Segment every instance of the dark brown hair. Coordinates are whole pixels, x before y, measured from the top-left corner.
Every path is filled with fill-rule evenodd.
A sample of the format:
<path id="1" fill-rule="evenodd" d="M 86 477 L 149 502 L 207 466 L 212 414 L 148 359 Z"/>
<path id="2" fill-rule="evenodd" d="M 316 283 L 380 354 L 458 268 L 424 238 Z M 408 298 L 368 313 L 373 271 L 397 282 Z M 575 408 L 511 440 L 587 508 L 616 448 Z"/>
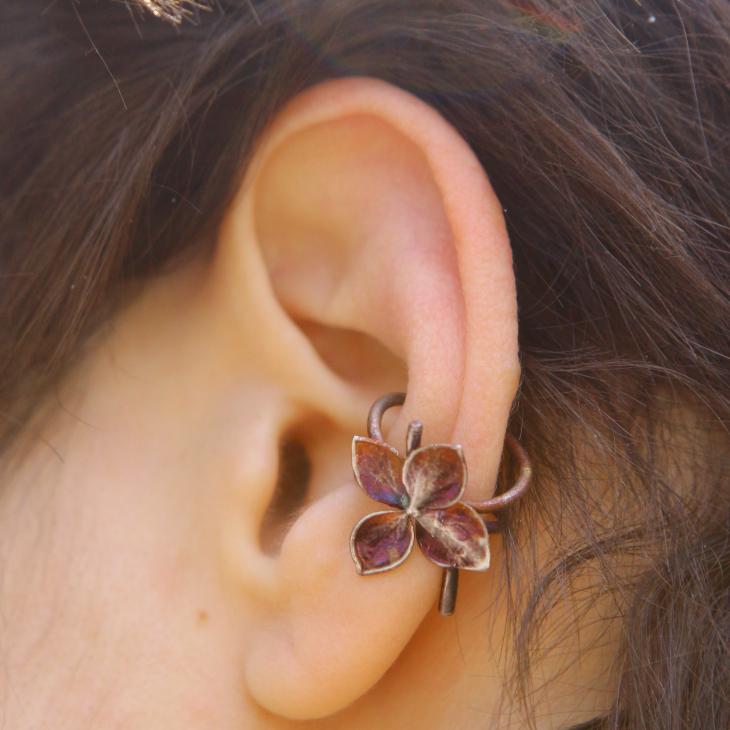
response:
<path id="1" fill-rule="evenodd" d="M 452 123 L 477 153 L 504 207 L 514 250 L 519 302 L 523 384 L 510 427 L 534 455 L 537 478 L 530 498 L 510 521 L 503 568 L 518 658 L 510 691 L 528 706 L 537 697 L 531 667 L 562 640 L 550 618 L 567 591 L 586 607 L 614 608 L 607 624 L 619 627 L 621 653 L 610 668 L 613 694 L 591 728 L 727 730 L 730 725 L 730 517 L 726 427 L 730 413 L 730 215 L 730 4 L 724 0 L 301 0 L 224 0 L 196 21 L 173 27 L 112 0 L 4 0 L 0 25 L 0 446 L 10 445 L 80 354 L 83 344 L 146 279 L 208 249 L 257 141 L 278 110 L 297 92 L 325 78 L 361 74 L 385 79 L 423 98 Z M 548 565 L 533 565 L 530 543 L 538 520 L 554 548 Z"/>

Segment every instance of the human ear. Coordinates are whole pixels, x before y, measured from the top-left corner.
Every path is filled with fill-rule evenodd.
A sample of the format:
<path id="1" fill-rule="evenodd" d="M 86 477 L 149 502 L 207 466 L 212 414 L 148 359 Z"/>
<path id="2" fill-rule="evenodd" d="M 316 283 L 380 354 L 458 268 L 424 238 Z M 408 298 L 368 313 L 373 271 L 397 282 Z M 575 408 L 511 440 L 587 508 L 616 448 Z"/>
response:
<path id="1" fill-rule="evenodd" d="M 262 144 L 222 228 L 211 270 L 212 307 L 227 321 L 229 358 L 268 382 L 295 415 L 271 432 L 261 431 L 258 476 L 232 488 L 232 504 L 223 531 L 223 569 L 244 597 L 247 642 L 245 674 L 249 694 L 264 708 L 291 719 L 322 717 L 340 710 L 369 690 L 394 662 L 436 600 L 441 572 L 416 550 L 395 572 L 359 577 L 349 555 L 349 534 L 358 520 L 379 507 L 362 494 L 349 471 L 349 438 L 363 431 L 368 402 L 395 386 L 407 387 L 407 401 L 389 430 L 388 441 L 403 452 L 407 423 L 416 418 L 424 424 L 424 441 L 461 444 L 469 469 L 468 499 L 488 499 L 495 484 L 508 417 L 519 379 L 516 302 L 511 253 L 501 208 L 479 163 L 462 138 L 431 107 L 402 91 L 376 80 L 352 79 L 328 82 L 301 95 L 283 111 Z M 312 475 L 300 509 L 272 515 L 271 501 L 276 499 L 277 442 L 287 431 L 309 448 Z M 273 554 L 261 540 L 262 529 L 279 533 L 281 548 Z"/>

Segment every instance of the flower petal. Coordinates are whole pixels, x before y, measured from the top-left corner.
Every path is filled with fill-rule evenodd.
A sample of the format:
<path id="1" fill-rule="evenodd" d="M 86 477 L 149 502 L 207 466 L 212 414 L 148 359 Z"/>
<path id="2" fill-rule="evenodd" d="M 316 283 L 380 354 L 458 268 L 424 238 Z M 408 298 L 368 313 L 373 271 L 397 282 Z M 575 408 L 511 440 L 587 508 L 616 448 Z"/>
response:
<path id="1" fill-rule="evenodd" d="M 414 543 L 414 531 L 412 522 L 405 512 L 395 511 L 385 511 L 366 516 L 355 526 L 350 539 L 351 553 L 359 574 L 364 575 L 388 571 L 400 565 L 409 555 Z"/>
<path id="2" fill-rule="evenodd" d="M 461 447 L 457 446 L 434 444 L 417 449 L 406 460 L 403 473 L 403 480 L 407 491 L 410 496 L 413 508 L 418 511 L 425 509 L 444 509 L 454 504 L 461 497 L 466 485 L 467 473 Z"/>
<path id="3" fill-rule="evenodd" d="M 416 534 L 419 545 L 427 558 L 441 567 L 453 567 L 470 570 L 485 570 L 489 567 L 490 555 L 488 535 L 484 523 L 473 508 L 459 501 L 457 504 L 443 510 L 425 510 L 417 517 Z"/>
<path id="4" fill-rule="evenodd" d="M 397 451 L 385 443 L 368 438 L 354 437 L 352 447 L 352 459 L 353 469 L 358 483 L 367 495 L 378 502 L 398 507 L 404 508 L 408 506 L 409 498 L 402 481 L 404 459 Z"/>

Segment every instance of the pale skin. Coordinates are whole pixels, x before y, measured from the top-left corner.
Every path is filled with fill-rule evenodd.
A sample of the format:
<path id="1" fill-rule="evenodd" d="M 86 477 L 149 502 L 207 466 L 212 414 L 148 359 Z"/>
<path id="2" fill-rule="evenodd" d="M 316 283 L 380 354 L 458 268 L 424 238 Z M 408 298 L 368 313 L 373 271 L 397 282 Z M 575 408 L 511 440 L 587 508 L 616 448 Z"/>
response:
<path id="1" fill-rule="evenodd" d="M 521 713 L 500 700 L 511 651 L 504 639 L 504 613 L 493 604 L 498 566 L 483 574 L 463 574 L 456 616 L 446 619 L 435 612 L 441 572 L 417 551 L 392 573 L 360 578 L 349 555 L 349 533 L 359 518 L 379 508 L 356 487 L 350 468 L 350 440 L 363 432 L 370 402 L 387 391 L 408 390 L 408 402 L 389 425 L 388 442 L 402 450 L 408 421 L 418 417 L 425 425 L 424 441 L 462 444 L 470 472 L 466 499 L 489 499 L 520 374 L 514 273 L 502 209 L 478 161 L 458 134 L 426 104 L 384 83 L 363 79 L 331 82 L 300 95 L 281 115 L 263 142 L 221 229 L 213 256 L 152 282 L 90 344 L 80 364 L 59 389 L 56 408 L 4 458 L 0 519 L 1 699 L 6 728 L 29 728 L 343 729 L 521 727 Z M 261 524 L 277 482 L 279 442 L 292 428 L 307 446 L 313 470 L 305 507 L 289 525 L 280 552 L 267 555 L 259 543 Z M 588 657 L 543 697 L 536 727 L 555 728 L 593 716 L 599 710 L 605 658 Z M 492 541 L 493 565 L 499 566 L 499 539 Z"/>

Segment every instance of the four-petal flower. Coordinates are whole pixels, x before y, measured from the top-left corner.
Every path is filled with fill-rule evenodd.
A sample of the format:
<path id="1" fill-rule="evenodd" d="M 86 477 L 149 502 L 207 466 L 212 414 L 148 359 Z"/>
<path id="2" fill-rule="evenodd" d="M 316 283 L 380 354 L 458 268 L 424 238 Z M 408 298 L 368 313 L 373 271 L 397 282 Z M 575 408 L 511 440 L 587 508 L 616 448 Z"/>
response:
<path id="1" fill-rule="evenodd" d="M 370 498 L 397 509 L 379 512 L 366 516 L 354 528 L 351 538 L 351 552 L 358 571 L 362 575 L 384 572 L 400 565 L 408 556 L 416 539 L 425 556 L 440 567 L 485 571 L 489 566 L 490 557 L 487 531 L 483 521 L 472 507 L 459 501 L 466 487 L 467 471 L 460 446 L 434 444 L 416 449 L 405 460 L 393 447 L 374 439 L 354 437 L 352 449 L 353 468 L 358 483 Z"/>

